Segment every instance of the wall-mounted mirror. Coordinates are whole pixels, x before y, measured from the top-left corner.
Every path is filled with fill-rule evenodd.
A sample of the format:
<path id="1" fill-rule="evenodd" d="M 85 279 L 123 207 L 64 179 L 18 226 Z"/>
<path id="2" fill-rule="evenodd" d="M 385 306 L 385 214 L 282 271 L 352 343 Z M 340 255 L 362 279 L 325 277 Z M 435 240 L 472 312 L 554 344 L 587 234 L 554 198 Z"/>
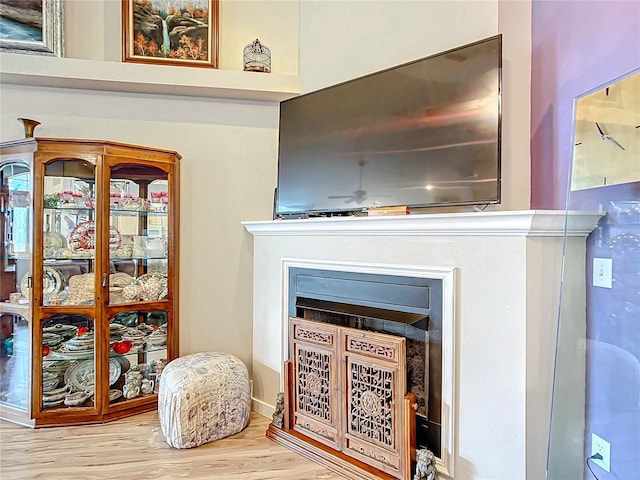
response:
<path id="1" fill-rule="evenodd" d="M 575 111 L 575 145 L 573 157 L 573 172 L 570 190 L 575 190 L 640 181 L 640 73 L 635 73 L 599 90 L 590 93 L 576 100 Z"/>

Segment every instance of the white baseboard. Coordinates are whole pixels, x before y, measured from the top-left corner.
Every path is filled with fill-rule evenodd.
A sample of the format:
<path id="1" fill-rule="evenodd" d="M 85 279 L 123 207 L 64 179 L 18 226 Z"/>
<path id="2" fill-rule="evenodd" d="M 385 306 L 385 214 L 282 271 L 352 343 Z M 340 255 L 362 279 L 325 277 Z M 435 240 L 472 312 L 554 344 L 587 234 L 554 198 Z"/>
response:
<path id="1" fill-rule="evenodd" d="M 254 398 L 252 396 L 252 411 L 253 411 L 267 418 L 271 418 L 275 410 L 275 406 Z"/>

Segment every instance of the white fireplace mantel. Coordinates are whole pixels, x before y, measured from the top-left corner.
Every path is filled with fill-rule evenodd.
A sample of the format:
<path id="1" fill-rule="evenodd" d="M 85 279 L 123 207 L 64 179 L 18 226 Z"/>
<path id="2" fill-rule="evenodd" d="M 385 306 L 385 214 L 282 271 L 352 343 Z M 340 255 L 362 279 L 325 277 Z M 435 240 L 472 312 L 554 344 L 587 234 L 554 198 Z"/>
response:
<path id="1" fill-rule="evenodd" d="M 571 212 L 567 217 L 564 211 L 531 210 L 521 211 L 475 212 L 447 214 L 421 214 L 402 216 L 341 217 L 242 222 L 246 229 L 254 236 L 271 235 L 279 236 L 288 235 L 369 235 L 419 235 L 480 236 L 490 235 L 531 236 L 554 236 L 563 235 L 567 218 L 567 235 L 572 236 L 585 236 L 593 230 L 602 213 L 594 212 Z"/>
<path id="2" fill-rule="evenodd" d="M 253 351 L 254 409 L 269 417 L 273 412 L 273 403 L 283 384 L 283 363 L 287 349 L 288 301 L 287 271 L 290 265 L 305 265 L 309 268 L 403 273 L 411 277 L 446 271 L 453 272 L 450 291 L 453 301 L 450 329 L 451 378 L 442 380 L 452 386 L 451 396 L 443 399 L 442 418 L 451 418 L 451 447 L 447 446 L 441 478 L 463 479 L 544 480 L 559 307 L 575 317 L 573 324 L 584 327 L 586 238 L 597 225 L 603 213 L 532 210 L 374 217 L 347 217 L 243 222 L 244 227 L 253 236 L 254 256 L 253 317 Z M 560 284 L 563 288 L 563 306 L 560 302 Z M 576 370 L 584 368 L 577 359 Z"/>

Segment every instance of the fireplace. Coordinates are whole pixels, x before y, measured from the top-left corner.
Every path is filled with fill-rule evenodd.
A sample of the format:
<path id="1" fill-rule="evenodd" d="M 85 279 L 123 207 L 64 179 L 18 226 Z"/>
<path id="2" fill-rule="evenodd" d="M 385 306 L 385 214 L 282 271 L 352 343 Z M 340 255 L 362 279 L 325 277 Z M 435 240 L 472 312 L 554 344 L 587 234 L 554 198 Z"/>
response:
<path id="1" fill-rule="evenodd" d="M 334 408 L 332 402 L 347 405 L 347 410 L 336 423 L 344 429 L 336 432 L 333 424 L 323 423 L 321 416 L 302 411 L 291 412 L 292 422 L 281 434 L 270 427 L 270 438 L 326 464 L 327 460 L 309 451 L 322 442 L 347 456 L 356 457 L 355 468 L 340 461 L 327 466 L 357 479 L 364 469 L 390 475 L 382 478 L 408 478 L 411 473 L 411 456 L 416 448 L 427 448 L 435 453 L 440 471 L 444 473 L 449 471 L 453 448 L 454 292 L 455 268 L 414 266 L 368 263 L 321 261 L 288 258 L 283 260 L 281 267 L 284 298 L 282 332 L 283 358 L 293 365 L 286 366 L 281 390 L 288 393 L 289 405 L 295 405 L 296 395 L 305 396 L 304 375 L 318 376 L 332 364 L 324 361 L 333 355 L 342 359 L 343 365 L 337 365 L 339 376 L 329 375 L 335 388 L 347 393 L 336 402 L 326 400 L 318 401 Z M 379 385 L 365 386 L 358 376 L 371 374 L 369 360 L 358 351 L 361 340 L 371 352 L 379 348 L 386 351 L 383 357 L 399 359 L 397 374 L 403 378 L 397 383 L 394 377 L 391 402 L 397 410 L 390 415 L 393 425 L 375 424 L 369 432 L 349 431 L 354 416 L 360 416 L 359 400 L 349 397 L 353 391 L 374 397 L 383 395 Z M 313 352 L 309 345 L 302 345 L 302 355 L 297 349 L 300 338 L 337 338 L 337 350 Z M 367 434 L 388 428 L 395 447 L 388 450 L 367 442 Z M 292 326 L 302 321 L 317 325 L 320 331 L 295 337 Z M 310 372 L 306 365 L 294 362 L 306 362 L 311 357 L 310 363 L 325 362 L 326 368 Z M 303 434 L 306 438 L 286 436 L 295 430 Z M 397 347 L 386 347 L 397 342 L 403 352 L 391 353 Z M 349 339 L 359 337 L 349 346 Z M 290 368 L 293 373 L 287 377 L 286 371 Z M 321 329 L 335 327 L 335 331 Z"/>
<path id="2" fill-rule="evenodd" d="M 378 311 L 371 315 L 341 310 L 355 302 L 332 298 L 290 298 L 291 268 L 440 280 L 442 287 L 440 435 L 440 454 L 437 466 L 442 477 L 463 479 L 496 478 L 511 479 L 544 478 L 556 338 L 561 264 L 576 265 L 562 279 L 563 291 L 572 293 L 572 301 L 561 305 L 579 316 L 583 302 L 585 237 L 593 230 L 601 214 L 591 212 L 574 212 L 567 218 L 564 211 L 498 211 L 448 214 L 245 222 L 247 245 L 253 245 L 253 347 L 251 371 L 254 382 L 252 409 L 270 419 L 278 392 L 284 391 L 286 372 L 284 365 L 289 356 L 291 316 L 333 314 L 333 309 L 348 317 L 386 318 Z M 398 311 L 386 304 L 363 307 Z M 315 299 L 330 303 L 315 309 Z M 433 391 L 434 378 L 430 374 L 428 391 Z M 563 245 L 566 240 L 568 256 L 563 259 Z M 325 322 L 315 322 L 322 326 L 335 326 Z M 427 409 L 433 402 L 427 397 Z"/>
<path id="3" fill-rule="evenodd" d="M 405 338 L 406 390 L 416 395 L 416 436 L 417 448 L 429 448 L 438 458 L 441 454 L 442 339 L 442 279 L 327 270 L 323 269 L 291 267 L 288 272 L 289 280 L 288 305 L 289 316 L 350 328 Z"/>

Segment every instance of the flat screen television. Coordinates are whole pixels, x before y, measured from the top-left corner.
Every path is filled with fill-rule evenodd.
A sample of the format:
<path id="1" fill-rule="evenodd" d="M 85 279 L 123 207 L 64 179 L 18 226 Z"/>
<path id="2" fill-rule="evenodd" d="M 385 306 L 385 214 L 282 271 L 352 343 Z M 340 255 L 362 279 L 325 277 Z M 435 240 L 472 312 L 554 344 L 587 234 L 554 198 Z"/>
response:
<path id="1" fill-rule="evenodd" d="M 499 35 L 283 101 L 280 105 L 278 175 L 273 217 L 282 218 L 333 215 L 391 206 L 427 207 L 459 205 L 484 205 L 500 203 L 501 167 L 501 103 L 502 37 Z"/>

